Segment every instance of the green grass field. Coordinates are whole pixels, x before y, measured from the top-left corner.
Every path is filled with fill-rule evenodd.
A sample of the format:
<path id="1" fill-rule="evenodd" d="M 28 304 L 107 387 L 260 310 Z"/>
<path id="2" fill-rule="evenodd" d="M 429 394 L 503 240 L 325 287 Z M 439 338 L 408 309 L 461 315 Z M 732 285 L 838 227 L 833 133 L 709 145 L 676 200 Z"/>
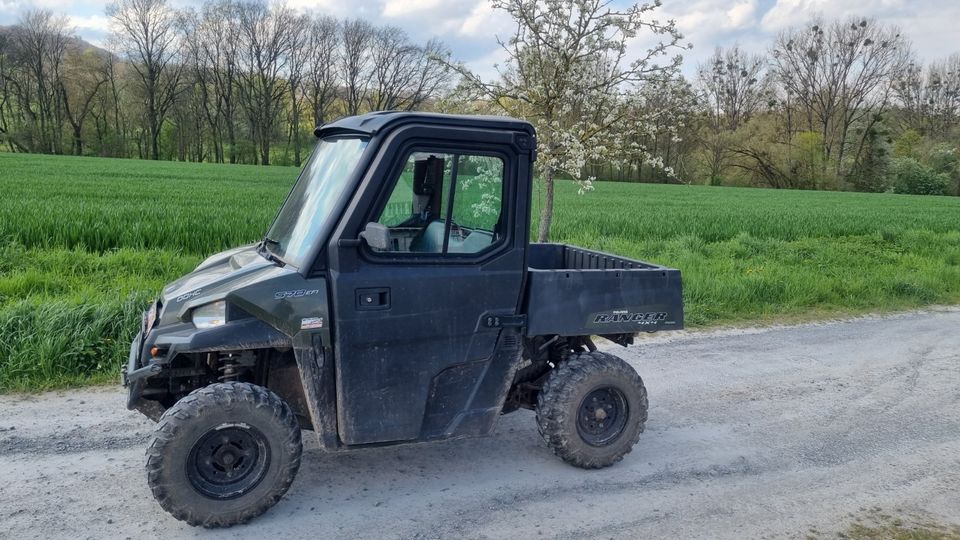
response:
<path id="1" fill-rule="evenodd" d="M 297 175 L 296 168 L 243 166 L 0 154 L 0 391 L 38 389 L 100 381 L 117 376 L 141 311 L 165 283 L 189 271 L 207 254 L 260 239 Z M 601 183 L 594 192 L 580 197 L 569 182 L 559 185 L 553 239 L 673 266 L 683 270 L 688 326 L 703 326 L 749 321 L 790 320 L 960 302 L 960 198 Z M 543 201 L 535 194 L 534 211 Z"/>

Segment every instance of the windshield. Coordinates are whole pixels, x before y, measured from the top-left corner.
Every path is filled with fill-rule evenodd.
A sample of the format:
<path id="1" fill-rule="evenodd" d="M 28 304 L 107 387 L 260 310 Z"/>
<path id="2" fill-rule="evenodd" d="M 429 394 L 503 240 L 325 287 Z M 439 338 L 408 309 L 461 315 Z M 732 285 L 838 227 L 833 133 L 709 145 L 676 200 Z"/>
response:
<path id="1" fill-rule="evenodd" d="M 267 234 L 270 241 L 269 250 L 283 260 L 300 268 L 306 263 L 304 259 L 317 242 L 323 240 L 319 237 L 329 225 L 330 215 L 341 196 L 367 144 L 368 140 L 353 138 L 321 139 Z"/>

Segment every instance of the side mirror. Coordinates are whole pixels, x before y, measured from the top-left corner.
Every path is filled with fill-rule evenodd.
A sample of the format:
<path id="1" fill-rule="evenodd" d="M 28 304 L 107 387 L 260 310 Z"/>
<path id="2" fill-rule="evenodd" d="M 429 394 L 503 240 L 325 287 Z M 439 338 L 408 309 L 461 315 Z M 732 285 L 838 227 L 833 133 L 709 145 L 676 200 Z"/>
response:
<path id="1" fill-rule="evenodd" d="M 361 233 L 360 238 L 364 240 L 368 246 L 376 250 L 383 251 L 388 251 L 392 246 L 390 229 L 386 226 L 377 222 L 369 222 Z"/>

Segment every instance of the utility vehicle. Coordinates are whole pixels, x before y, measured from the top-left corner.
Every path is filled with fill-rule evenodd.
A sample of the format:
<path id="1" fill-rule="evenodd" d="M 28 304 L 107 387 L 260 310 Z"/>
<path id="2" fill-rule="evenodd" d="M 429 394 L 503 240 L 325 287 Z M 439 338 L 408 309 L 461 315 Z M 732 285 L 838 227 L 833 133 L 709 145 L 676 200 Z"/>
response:
<path id="1" fill-rule="evenodd" d="M 530 243 L 532 174 L 536 153 L 535 131 L 529 123 L 509 118 L 385 112 L 348 118 L 317 128 L 315 149 L 262 241 L 211 256 L 189 274 L 167 286 L 143 317 L 141 329 L 132 344 L 123 382 L 129 389 L 129 406 L 158 421 L 148 445 L 146 467 L 149 486 L 160 505 L 178 519 L 212 528 L 246 522 L 274 505 L 290 486 L 301 460 L 301 430 L 313 430 L 323 451 L 336 451 L 491 434 L 500 415 L 523 408 L 535 410 L 538 427 L 547 445 L 563 460 L 583 468 L 606 467 L 620 460 L 637 441 L 647 419 L 647 394 L 640 377 L 628 363 L 594 346 L 591 335 L 627 346 L 638 332 L 680 329 L 683 321 L 680 271 L 568 245 Z"/>

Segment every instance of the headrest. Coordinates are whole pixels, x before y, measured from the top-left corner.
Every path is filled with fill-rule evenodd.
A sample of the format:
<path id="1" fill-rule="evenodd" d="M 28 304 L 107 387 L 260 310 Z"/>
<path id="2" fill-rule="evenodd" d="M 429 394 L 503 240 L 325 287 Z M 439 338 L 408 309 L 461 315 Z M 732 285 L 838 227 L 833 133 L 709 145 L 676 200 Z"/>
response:
<path id="1" fill-rule="evenodd" d="M 442 183 L 444 167 L 444 159 L 434 156 L 430 156 L 425 159 L 416 160 L 414 164 L 414 179 L 413 188 L 414 194 L 427 196 L 431 195 L 435 192 L 442 189 Z"/>

